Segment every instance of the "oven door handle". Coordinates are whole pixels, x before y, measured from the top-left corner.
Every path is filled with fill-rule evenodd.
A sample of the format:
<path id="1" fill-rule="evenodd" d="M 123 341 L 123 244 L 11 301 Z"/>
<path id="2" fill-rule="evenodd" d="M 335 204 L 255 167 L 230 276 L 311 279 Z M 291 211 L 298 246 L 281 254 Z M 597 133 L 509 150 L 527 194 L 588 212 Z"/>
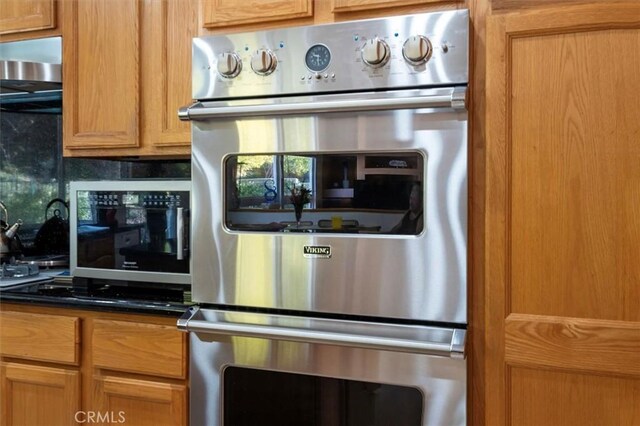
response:
<path id="1" fill-rule="evenodd" d="M 236 118 L 258 116 L 279 116 L 309 114 L 362 111 L 395 110 L 399 109 L 438 108 L 466 109 L 466 87 L 455 87 L 447 90 L 439 90 L 437 94 L 401 97 L 387 97 L 356 99 L 345 99 L 308 102 L 292 102 L 286 103 L 207 107 L 200 102 L 179 109 L 178 114 L 179 118 L 184 121 L 195 120 L 203 120 L 215 118 Z"/>
<path id="2" fill-rule="evenodd" d="M 450 340 L 443 342 L 414 340 L 388 335 L 384 336 L 360 333 L 345 333 L 309 328 L 299 328 L 257 324 L 250 324 L 234 322 L 217 322 L 191 319 L 197 314 L 198 309 L 191 308 L 178 321 L 178 328 L 183 331 L 196 333 L 258 338 L 353 347 L 389 351 L 414 353 L 460 359 L 465 359 L 465 350 L 466 330 L 453 328 L 438 328 L 450 333 Z M 334 325 L 344 324 L 347 329 L 350 323 L 357 323 L 352 321 L 330 320 Z M 411 328 L 416 326 L 393 325 L 401 332 L 404 327 Z"/>

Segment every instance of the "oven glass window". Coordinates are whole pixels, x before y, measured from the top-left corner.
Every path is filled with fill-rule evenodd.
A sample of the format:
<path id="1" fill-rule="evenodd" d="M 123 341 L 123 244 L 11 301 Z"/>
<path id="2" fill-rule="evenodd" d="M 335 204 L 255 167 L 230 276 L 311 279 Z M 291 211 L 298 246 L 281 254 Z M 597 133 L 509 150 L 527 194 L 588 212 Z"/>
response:
<path id="1" fill-rule="evenodd" d="M 423 401 L 422 393 L 416 388 L 393 385 L 305 375 L 235 367 L 228 367 L 223 372 L 224 388 L 224 424 L 237 426 L 274 425 L 284 426 L 319 425 L 372 426 L 405 425 L 422 425 Z"/>
<path id="2" fill-rule="evenodd" d="M 249 154 L 228 156 L 225 161 L 225 223 L 227 228 L 234 231 L 251 232 L 284 232 L 414 235 L 420 234 L 424 228 L 423 209 L 426 189 L 421 185 L 424 181 L 425 157 L 421 152 L 368 152 L 329 154 Z"/>

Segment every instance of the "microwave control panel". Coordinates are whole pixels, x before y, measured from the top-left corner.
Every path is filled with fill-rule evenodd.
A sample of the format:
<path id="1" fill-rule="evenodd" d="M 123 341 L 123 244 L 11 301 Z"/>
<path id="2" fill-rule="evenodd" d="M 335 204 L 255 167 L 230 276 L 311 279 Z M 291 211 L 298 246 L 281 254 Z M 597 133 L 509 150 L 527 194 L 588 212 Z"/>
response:
<path id="1" fill-rule="evenodd" d="M 88 192 L 87 197 L 88 203 L 93 206 L 102 206 L 113 207 L 117 206 L 134 207 L 163 207 L 168 208 L 188 206 L 188 193 L 184 192 L 142 192 L 120 191 L 115 191 L 111 192 Z"/>

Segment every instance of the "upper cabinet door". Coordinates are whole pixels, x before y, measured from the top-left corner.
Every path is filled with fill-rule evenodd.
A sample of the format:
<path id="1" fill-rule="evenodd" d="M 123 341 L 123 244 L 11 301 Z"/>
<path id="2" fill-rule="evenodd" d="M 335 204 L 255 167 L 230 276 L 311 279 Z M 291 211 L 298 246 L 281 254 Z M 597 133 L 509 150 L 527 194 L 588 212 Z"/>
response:
<path id="1" fill-rule="evenodd" d="M 159 154 L 170 152 L 189 154 L 191 133 L 190 132 L 190 123 L 179 120 L 177 112 L 179 108 L 190 103 L 192 94 L 191 47 L 193 38 L 197 36 L 197 1 L 155 1 L 152 6 L 145 9 L 143 31 L 143 48 L 141 53 L 143 64 L 143 85 L 142 102 L 145 107 L 142 112 L 144 125 L 143 144 L 157 150 Z"/>
<path id="2" fill-rule="evenodd" d="M 56 24 L 55 4 L 55 0 L 0 0 L 0 34 L 7 34 L 25 32 L 55 28 Z"/>
<path id="3" fill-rule="evenodd" d="M 66 36 L 63 45 L 63 82 L 64 86 L 63 111 L 65 149 L 116 148 L 136 148 L 139 144 L 139 124 L 140 60 L 139 47 L 142 3 L 136 0 L 117 1 L 109 0 L 84 0 L 69 2 L 64 23 Z"/>
<path id="4" fill-rule="evenodd" d="M 445 1 L 447 0 L 333 0 L 333 6 L 332 11 L 336 13 L 358 11 L 381 8 L 386 8 L 413 5 L 423 5 L 426 3 L 436 3 Z"/>
<path id="5" fill-rule="evenodd" d="M 202 24 L 205 28 L 226 27 L 245 24 L 272 21 L 278 21 L 296 18 L 311 17 L 313 14 L 312 0 L 273 0 L 251 1 L 223 0 L 202 0 L 201 4 L 202 10 Z"/>

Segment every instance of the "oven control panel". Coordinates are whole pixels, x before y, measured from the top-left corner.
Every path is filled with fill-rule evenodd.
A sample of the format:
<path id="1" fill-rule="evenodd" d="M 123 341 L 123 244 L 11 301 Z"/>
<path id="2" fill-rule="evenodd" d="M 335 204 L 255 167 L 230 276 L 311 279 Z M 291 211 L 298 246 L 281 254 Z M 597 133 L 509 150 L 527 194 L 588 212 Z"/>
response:
<path id="1" fill-rule="evenodd" d="M 469 10 L 456 10 L 331 24 L 197 38 L 193 42 L 193 98 L 201 100 L 239 98 L 293 94 L 372 90 L 411 87 L 429 87 L 447 85 L 462 85 L 468 83 L 469 45 Z"/>

